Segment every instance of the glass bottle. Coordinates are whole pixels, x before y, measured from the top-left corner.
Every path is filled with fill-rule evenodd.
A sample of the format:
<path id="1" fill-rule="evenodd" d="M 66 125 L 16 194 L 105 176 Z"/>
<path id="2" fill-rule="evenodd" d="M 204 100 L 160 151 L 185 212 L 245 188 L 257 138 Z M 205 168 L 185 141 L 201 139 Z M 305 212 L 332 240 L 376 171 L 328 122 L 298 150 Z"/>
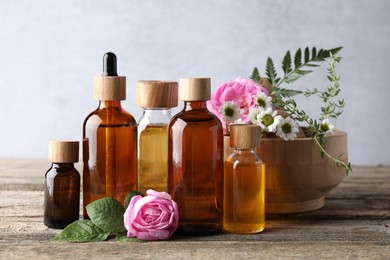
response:
<path id="1" fill-rule="evenodd" d="M 167 132 L 167 127 L 171 119 L 171 108 L 176 107 L 178 103 L 178 86 L 177 82 L 152 81 L 137 81 L 137 106 L 144 108 L 143 114 L 138 124 L 138 190 L 146 195 L 146 189 L 153 189 L 157 191 L 163 191 L 167 192 L 168 161 Z"/>
<path id="2" fill-rule="evenodd" d="M 128 191 L 133 190 L 137 190 L 137 127 L 136 122 L 132 115 L 121 107 L 121 100 L 125 100 L 126 96 L 126 78 L 117 74 L 116 58 L 115 54 L 109 52 L 104 55 L 103 60 L 103 75 L 94 79 L 94 98 L 100 101 L 97 109 L 88 115 L 83 124 L 83 193 L 84 218 L 88 218 L 85 208 L 88 204 L 98 199 L 106 197 L 113 197 L 123 205 Z"/>
<path id="3" fill-rule="evenodd" d="M 186 233 L 196 233 L 205 234 L 220 231 L 222 227 L 223 174 L 223 132 L 221 123 L 218 118 L 207 109 L 206 101 L 210 99 L 210 78 L 188 78 L 180 80 L 179 89 L 180 99 L 184 101 L 184 109 L 172 118 L 168 128 L 168 190 L 173 199 L 177 202 L 179 210 L 179 231 Z"/>
<path id="4" fill-rule="evenodd" d="M 255 125 L 245 125 L 231 125 L 230 132 L 230 146 L 234 147 L 233 153 L 229 155 L 224 164 L 224 195 L 223 206 L 224 210 L 223 225 L 224 230 L 234 233 L 248 234 L 261 232 L 265 226 L 265 167 L 261 159 L 256 153 L 255 148 L 260 146 L 260 140 L 261 130 L 259 126 Z"/>
<path id="5" fill-rule="evenodd" d="M 49 152 L 48 161 L 53 162 L 50 168 L 45 175 L 44 198 L 44 224 L 50 228 L 64 228 L 69 224 L 79 219 L 80 201 L 80 173 L 74 168 L 74 163 L 79 161 L 79 141 L 49 141 Z"/>

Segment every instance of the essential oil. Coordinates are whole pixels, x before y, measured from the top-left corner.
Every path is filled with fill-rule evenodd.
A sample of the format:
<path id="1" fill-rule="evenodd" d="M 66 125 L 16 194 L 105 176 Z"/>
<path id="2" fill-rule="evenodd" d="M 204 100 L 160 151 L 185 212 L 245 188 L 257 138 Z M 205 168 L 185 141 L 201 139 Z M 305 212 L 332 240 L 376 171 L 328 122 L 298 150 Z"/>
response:
<path id="1" fill-rule="evenodd" d="M 103 58 L 103 75 L 94 79 L 94 98 L 100 101 L 97 109 L 87 116 L 84 122 L 83 129 L 83 196 L 84 218 L 88 218 L 85 208 L 88 204 L 98 199 L 106 197 L 115 197 L 122 205 L 129 190 L 137 190 L 137 126 L 134 117 L 121 107 L 121 100 L 125 100 L 126 96 L 126 78 L 117 74 L 117 63 L 115 54 L 111 53 L 106 53 Z"/>
<path id="2" fill-rule="evenodd" d="M 137 81 L 137 106 L 144 109 L 143 114 L 138 125 L 138 190 L 146 195 L 146 189 L 153 189 L 157 191 L 161 191 L 167 192 L 168 164 L 168 144 L 167 127 L 171 119 L 171 108 L 176 107 L 178 103 L 178 86 L 177 82 L 156 81 Z"/>
<path id="3" fill-rule="evenodd" d="M 222 227 L 223 174 L 223 132 L 221 123 L 218 118 L 207 109 L 206 101 L 210 99 L 210 79 L 206 78 L 197 78 L 180 79 L 179 89 L 180 99 L 184 101 L 184 109 L 171 119 L 168 130 L 168 189 L 172 199 L 177 202 L 179 210 L 179 231 L 186 233 L 208 233 L 220 231 Z"/>
<path id="4" fill-rule="evenodd" d="M 235 148 L 233 152 L 225 161 L 224 174 L 224 195 L 223 206 L 224 210 L 223 219 L 223 229 L 229 232 L 247 234 L 261 232 L 265 226 L 265 167 L 261 159 L 256 153 L 255 148 L 260 146 L 260 139 L 261 131 L 259 126 L 255 125 L 231 125 L 230 145 Z"/>
<path id="5" fill-rule="evenodd" d="M 53 163 L 45 175 L 44 202 L 44 223 L 47 227 L 54 228 L 65 228 L 69 224 L 79 219 L 80 201 L 80 173 L 74 168 L 74 163 L 78 162 L 79 152 L 79 141 L 49 141 L 49 155 L 48 160 Z"/>

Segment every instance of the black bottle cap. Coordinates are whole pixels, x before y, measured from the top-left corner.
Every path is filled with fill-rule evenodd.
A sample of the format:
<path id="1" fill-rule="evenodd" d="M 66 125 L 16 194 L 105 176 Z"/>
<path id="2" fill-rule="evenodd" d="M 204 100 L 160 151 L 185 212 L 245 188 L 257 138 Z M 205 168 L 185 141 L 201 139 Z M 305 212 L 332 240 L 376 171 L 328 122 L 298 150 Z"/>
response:
<path id="1" fill-rule="evenodd" d="M 108 52 L 104 54 L 103 59 L 103 72 L 102 76 L 118 76 L 117 71 L 117 58 L 115 54 L 111 52 Z"/>

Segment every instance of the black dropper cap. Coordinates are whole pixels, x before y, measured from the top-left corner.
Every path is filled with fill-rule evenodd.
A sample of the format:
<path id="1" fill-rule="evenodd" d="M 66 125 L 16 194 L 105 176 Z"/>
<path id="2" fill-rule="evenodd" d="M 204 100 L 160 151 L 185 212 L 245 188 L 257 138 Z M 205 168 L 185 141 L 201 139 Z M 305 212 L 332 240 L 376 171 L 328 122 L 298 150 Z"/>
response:
<path id="1" fill-rule="evenodd" d="M 104 54 L 103 59 L 103 72 L 102 76 L 118 76 L 117 71 L 117 58 L 115 54 L 111 52 L 108 52 Z"/>

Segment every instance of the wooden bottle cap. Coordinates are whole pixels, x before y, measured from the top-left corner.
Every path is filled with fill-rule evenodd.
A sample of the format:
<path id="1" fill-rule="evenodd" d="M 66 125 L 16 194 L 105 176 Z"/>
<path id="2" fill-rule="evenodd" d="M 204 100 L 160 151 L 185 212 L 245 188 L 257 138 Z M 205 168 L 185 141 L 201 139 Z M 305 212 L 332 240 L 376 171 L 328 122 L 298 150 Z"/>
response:
<path id="1" fill-rule="evenodd" d="M 49 141 L 48 152 L 48 160 L 49 162 L 60 163 L 71 163 L 78 162 L 79 160 L 79 142 L 77 141 Z"/>
<path id="2" fill-rule="evenodd" d="M 179 92 L 180 100 L 185 101 L 206 101 L 210 99 L 211 97 L 211 82 L 210 78 L 183 78 L 185 79 L 180 79 L 180 83 Z"/>
<path id="3" fill-rule="evenodd" d="M 143 81 L 137 81 L 136 86 L 136 104 L 138 107 L 149 108 L 168 108 L 177 107 L 178 103 L 178 82 L 160 81 L 147 81 L 141 80 Z"/>
<path id="4" fill-rule="evenodd" d="M 233 147 L 242 148 L 246 149 L 260 147 L 261 141 L 261 130 L 260 126 L 256 125 L 242 124 L 232 124 L 230 127 L 230 146 Z"/>
<path id="5" fill-rule="evenodd" d="M 125 100 L 126 98 L 126 77 L 122 76 L 96 76 L 94 79 L 94 99 L 101 100 Z"/>

